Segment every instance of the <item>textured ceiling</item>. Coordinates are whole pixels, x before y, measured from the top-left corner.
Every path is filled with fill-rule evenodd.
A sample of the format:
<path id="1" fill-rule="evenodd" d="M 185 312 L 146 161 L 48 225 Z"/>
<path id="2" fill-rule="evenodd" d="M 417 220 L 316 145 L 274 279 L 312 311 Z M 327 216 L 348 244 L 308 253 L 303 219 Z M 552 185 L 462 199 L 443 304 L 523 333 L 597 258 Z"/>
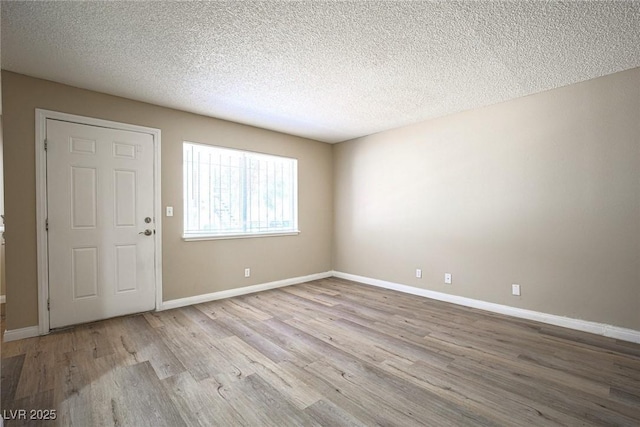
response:
<path id="1" fill-rule="evenodd" d="M 329 2 L 2 2 L 2 68 L 12 71 L 80 87 L 329 142 L 337 142 L 468 109 L 479 107 L 640 66 L 640 1 L 590 2 L 377 2 L 373 1 Z"/>

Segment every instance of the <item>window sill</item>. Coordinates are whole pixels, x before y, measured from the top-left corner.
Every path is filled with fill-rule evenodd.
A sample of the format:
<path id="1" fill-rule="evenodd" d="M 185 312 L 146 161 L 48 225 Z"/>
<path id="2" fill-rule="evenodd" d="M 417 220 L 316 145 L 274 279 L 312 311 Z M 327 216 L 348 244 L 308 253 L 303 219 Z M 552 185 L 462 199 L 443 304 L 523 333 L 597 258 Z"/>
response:
<path id="1" fill-rule="evenodd" d="M 183 235 L 182 238 L 185 241 L 192 241 L 215 240 L 242 239 L 251 238 L 271 237 L 299 235 L 300 233 L 299 230 L 294 231 L 265 233 L 245 234 L 214 235 L 188 235 L 190 236 Z"/>

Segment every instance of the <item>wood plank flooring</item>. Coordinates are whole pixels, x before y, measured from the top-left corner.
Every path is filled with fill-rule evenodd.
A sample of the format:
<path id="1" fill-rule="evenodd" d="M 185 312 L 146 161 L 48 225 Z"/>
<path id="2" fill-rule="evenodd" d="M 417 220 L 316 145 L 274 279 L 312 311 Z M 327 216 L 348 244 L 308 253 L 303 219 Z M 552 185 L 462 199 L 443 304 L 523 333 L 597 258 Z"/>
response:
<path id="1" fill-rule="evenodd" d="M 333 278 L 179 309 L 112 319 L 57 332 L 47 336 L 2 344 L 2 407 L 6 418 L 11 410 L 56 409 L 57 421 L 8 420 L 5 425 L 142 426 L 315 426 L 393 426 L 499 425 L 503 426 L 590 425 L 640 426 L 640 345 L 462 307 Z"/>

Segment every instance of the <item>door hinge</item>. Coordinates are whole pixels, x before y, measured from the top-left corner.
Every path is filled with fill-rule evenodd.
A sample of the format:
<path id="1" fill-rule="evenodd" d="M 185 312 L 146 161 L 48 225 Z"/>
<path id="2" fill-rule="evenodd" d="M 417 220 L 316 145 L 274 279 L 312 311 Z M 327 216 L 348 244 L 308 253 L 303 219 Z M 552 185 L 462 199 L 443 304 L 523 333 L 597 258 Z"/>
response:
<path id="1" fill-rule="evenodd" d="M 47 302 L 47 310 L 50 311 L 50 300 L 48 297 Z"/>
<path id="2" fill-rule="evenodd" d="M 49 231 L 49 228 L 48 217 L 45 221 L 45 230 L 48 231 Z"/>
<path id="3" fill-rule="evenodd" d="M 48 142 L 46 138 L 44 141 L 44 150 L 47 151 L 48 147 Z"/>

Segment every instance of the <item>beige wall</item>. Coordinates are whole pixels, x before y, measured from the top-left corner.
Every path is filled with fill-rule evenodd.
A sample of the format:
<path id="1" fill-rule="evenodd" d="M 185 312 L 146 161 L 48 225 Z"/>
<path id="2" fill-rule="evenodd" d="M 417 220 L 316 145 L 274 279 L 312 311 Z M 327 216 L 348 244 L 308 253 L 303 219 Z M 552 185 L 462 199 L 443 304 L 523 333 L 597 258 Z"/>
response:
<path id="1" fill-rule="evenodd" d="M 640 330 L 640 69 L 634 69 L 571 86 L 342 143 L 334 146 L 335 218 L 333 262 L 335 270 L 516 307 L 621 326 Z M 511 283 L 522 285 L 522 297 L 510 296 Z M 453 273 L 453 285 L 443 284 L 444 272 Z M 415 279 L 415 268 L 423 269 L 423 279 Z"/>
<path id="2" fill-rule="evenodd" d="M 2 127 L 2 117 L 0 114 L 0 215 L 4 215 L 4 186 L 3 163 L 3 143 L 2 136 L 3 138 Z M 5 284 L 5 277 L 4 273 L 5 269 L 4 262 L 4 239 L 0 234 L 0 295 L 5 296 L 6 291 Z M 0 217 L 0 225 L 4 225 L 2 220 Z"/>
<path id="3" fill-rule="evenodd" d="M 162 129 L 162 206 L 174 205 L 175 217 L 163 217 L 163 299 L 168 300 L 328 271 L 331 267 L 332 207 L 332 146 L 323 143 L 93 92 L 3 71 L 2 78 L 7 232 L 7 330 L 37 325 L 36 229 L 35 224 L 35 109 L 39 108 Z M 299 227 L 302 232 L 297 236 L 191 242 L 181 240 L 182 224 L 182 140 L 208 143 L 298 158 L 299 176 Z M 244 279 L 244 267 L 251 267 L 252 277 Z"/>
<path id="4" fill-rule="evenodd" d="M 164 300 L 168 300 L 331 270 L 335 270 L 532 310 L 640 329 L 640 68 L 504 103 L 362 138 L 333 146 L 313 141 L 79 89 L 3 71 L 2 77 L 8 253 L 7 258 L 7 329 L 37 325 L 37 291 L 35 231 L 34 109 L 41 108 L 162 129 L 162 204 L 175 206 L 175 217 L 163 219 Z M 299 159 L 300 236 L 220 241 L 182 242 L 182 143 L 184 139 L 295 157 Z M 510 296 L 510 283 L 522 284 L 522 297 Z M 443 285 L 443 273 L 453 273 L 453 285 Z M 243 278 L 243 268 L 252 267 L 252 278 Z M 414 278 L 415 268 L 423 268 L 423 279 Z"/>

